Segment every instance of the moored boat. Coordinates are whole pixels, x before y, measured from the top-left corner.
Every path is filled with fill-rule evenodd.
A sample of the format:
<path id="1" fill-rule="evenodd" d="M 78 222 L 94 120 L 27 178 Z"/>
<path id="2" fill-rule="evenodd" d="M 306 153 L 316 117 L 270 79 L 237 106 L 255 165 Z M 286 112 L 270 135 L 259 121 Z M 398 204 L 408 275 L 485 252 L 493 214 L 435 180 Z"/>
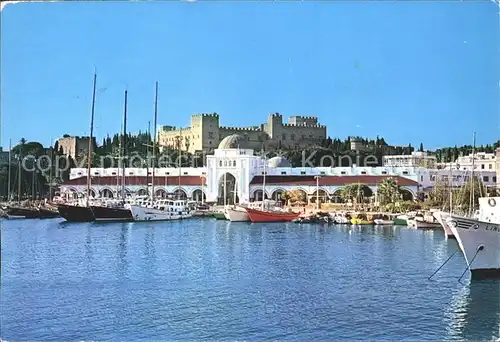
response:
<path id="1" fill-rule="evenodd" d="M 91 222 L 95 220 L 94 215 L 90 207 L 84 206 L 75 205 L 67 204 L 58 204 L 58 211 L 61 217 L 63 217 L 66 221 L 73 222 Z"/>
<path id="2" fill-rule="evenodd" d="M 415 226 L 414 227 L 418 229 L 435 229 L 441 227 L 441 225 L 437 222 L 429 222 L 425 221 L 415 220 L 414 222 Z"/>
<path id="3" fill-rule="evenodd" d="M 408 225 L 408 223 L 406 219 L 405 218 L 401 218 L 399 215 L 398 217 L 394 218 L 393 223 L 395 225 L 399 225 L 404 226 Z"/>
<path id="4" fill-rule="evenodd" d="M 57 210 L 55 210 L 47 208 L 40 207 L 36 210 L 38 210 L 38 214 L 40 219 L 49 218 L 55 218 L 60 217 L 60 216 Z"/>
<path id="5" fill-rule="evenodd" d="M 224 211 L 216 211 L 212 213 L 212 215 L 215 219 L 220 220 L 225 220 L 227 219 L 225 214 Z"/>
<path id="6" fill-rule="evenodd" d="M 291 221 L 296 218 L 301 214 L 297 212 L 273 211 L 267 211 L 259 210 L 252 208 L 245 208 L 251 222 L 286 222 Z"/>
<path id="7" fill-rule="evenodd" d="M 8 207 L 5 212 L 7 218 L 10 219 L 28 219 L 39 218 L 40 216 L 39 211 L 35 208 L 13 207 Z"/>
<path id="8" fill-rule="evenodd" d="M 374 221 L 375 225 L 393 225 L 394 223 L 394 221 L 393 220 L 381 219 L 375 219 Z"/>
<path id="9" fill-rule="evenodd" d="M 352 225 L 373 225 L 374 223 L 373 219 L 372 217 L 368 217 L 366 214 L 362 213 L 354 213 L 353 216 L 350 221 Z"/>
<path id="10" fill-rule="evenodd" d="M 457 240 L 465 258 L 473 279 L 495 278 L 500 277 L 500 224 L 454 215 L 450 215 L 446 220 L 447 223 Z"/>
<path id="11" fill-rule="evenodd" d="M 152 204 L 150 202 L 135 204 L 126 204 L 125 207 L 130 210 L 134 221 L 166 221 L 183 219 L 192 217 L 192 214 L 188 210 L 185 200 L 177 200 L 161 199 Z"/>
<path id="12" fill-rule="evenodd" d="M 133 217 L 130 209 L 127 209 L 123 207 L 101 206 L 90 206 L 95 218 L 95 221 L 99 222 L 110 221 L 133 221 Z"/>
<path id="13" fill-rule="evenodd" d="M 226 208 L 225 213 L 225 218 L 230 221 L 233 222 L 245 222 L 250 220 L 248 215 L 244 207 L 239 206 L 235 206 L 235 207 Z"/>
<path id="14" fill-rule="evenodd" d="M 437 211 L 433 213 L 433 215 L 438 222 L 442 227 L 444 231 L 445 238 L 450 238 L 455 239 L 455 237 L 446 220 L 449 216 L 451 214 L 441 211 Z"/>

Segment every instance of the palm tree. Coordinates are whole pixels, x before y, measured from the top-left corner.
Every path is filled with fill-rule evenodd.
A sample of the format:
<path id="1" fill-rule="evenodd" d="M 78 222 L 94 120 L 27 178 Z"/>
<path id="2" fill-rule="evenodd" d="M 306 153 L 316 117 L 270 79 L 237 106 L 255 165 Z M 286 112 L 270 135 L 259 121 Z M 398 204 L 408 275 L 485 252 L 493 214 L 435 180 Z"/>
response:
<path id="1" fill-rule="evenodd" d="M 378 201 L 381 205 L 385 205 L 389 203 L 394 203 L 402 199 L 402 191 L 400 187 L 394 178 L 387 178 L 377 186 L 377 193 Z"/>
<path id="2" fill-rule="evenodd" d="M 357 203 L 362 203 L 369 194 L 370 190 L 365 184 L 361 184 L 355 183 L 357 184 L 350 184 L 345 186 L 342 191 L 341 194 L 342 199 L 347 202 L 349 201 Z"/>

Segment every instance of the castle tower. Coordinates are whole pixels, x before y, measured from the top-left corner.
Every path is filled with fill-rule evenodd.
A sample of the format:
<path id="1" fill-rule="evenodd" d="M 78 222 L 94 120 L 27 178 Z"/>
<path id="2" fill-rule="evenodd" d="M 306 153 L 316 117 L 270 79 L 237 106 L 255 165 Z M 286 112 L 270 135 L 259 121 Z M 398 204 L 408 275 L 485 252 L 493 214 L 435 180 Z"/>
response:
<path id="1" fill-rule="evenodd" d="M 191 143 L 193 146 L 189 148 L 192 151 L 212 151 L 218 147 L 219 141 L 219 116 L 216 112 L 211 114 L 198 114 L 192 115 L 191 120 L 191 132 L 193 137 Z"/>
<path id="2" fill-rule="evenodd" d="M 270 114 L 268 117 L 267 125 L 265 126 L 265 130 L 268 135 L 269 135 L 270 139 L 279 139 L 279 137 L 281 132 L 281 128 L 283 124 L 283 120 L 282 115 L 278 113 L 273 113 L 275 114 Z"/>

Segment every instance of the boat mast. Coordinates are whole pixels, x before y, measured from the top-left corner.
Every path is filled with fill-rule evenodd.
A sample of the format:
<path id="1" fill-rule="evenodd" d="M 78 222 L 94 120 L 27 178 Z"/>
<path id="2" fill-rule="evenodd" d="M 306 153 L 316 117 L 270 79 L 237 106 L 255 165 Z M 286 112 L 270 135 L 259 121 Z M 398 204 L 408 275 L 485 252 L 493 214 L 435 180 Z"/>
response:
<path id="1" fill-rule="evenodd" d="M 127 157 L 127 125 L 126 127 L 127 119 L 127 98 L 128 92 L 129 91 L 125 90 L 124 109 L 123 133 L 123 142 L 122 165 L 122 199 L 125 200 L 125 178 L 125 161 Z"/>
<path id="2" fill-rule="evenodd" d="M 226 174 L 227 174 L 225 171 L 224 176 L 224 187 L 223 191 L 224 197 L 224 207 L 226 207 L 227 197 L 227 183 Z"/>
<path id="3" fill-rule="evenodd" d="M 234 192 L 233 206 L 236 206 L 237 192 L 237 181 L 235 176 L 234 183 L 233 193 Z M 238 144 L 238 155 L 240 155 L 239 146 Z M 238 170 L 236 170 L 236 174 L 239 175 Z"/>
<path id="4" fill-rule="evenodd" d="M 452 211 L 452 207 L 453 203 L 452 199 L 453 187 L 452 177 L 453 177 L 452 167 L 452 163 L 450 160 L 450 165 L 449 182 L 449 207 L 450 205 L 449 211 L 451 215 Z"/>
<path id="5" fill-rule="evenodd" d="M 122 141 L 122 137 L 120 133 L 119 139 L 118 158 L 118 163 L 116 179 L 116 198 L 118 199 L 120 195 L 119 194 L 120 190 L 119 189 L 120 176 L 121 162 L 121 157 Z M 120 127 L 123 128 L 123 127 L 124 126 Z"/>
<path id="6" fill-rule="evenodd" d="M 265 197 L 265 193 L 266 175 L 266 170 L 267 162 L 265 154 L 264 156 L 264 168 L 263 177 L 262 194 L 262 203 L 261 207 L 263 212 L 265 207 L 265 205 L 264 207 Z"/>
<path id="7" fill-rule="evenodd" d="M 91 170 L 91 162 L 93 139 L 93 135 L 94 113 L 95 108 L 96 86 L 96 82 L 97 76 L 95 71 L 94 70 L 93 91 L 91 113 L 90 134 L 88 148 L 88 154 L 87 159 L 88 157 L 87 168 L 87 178 L 86 201 L 86 205 L 88 208 L 89 204 L 90 190 L 91 182 L 91 178 L 90 174 Z"/>
<path id="8" fill-rule="evenodd" d="M 53 165 L 52 165 L 54 158 L 53 159 L 54 152 L 54 148 L 55 147 L 51 146 L 51 159 L 49 175 L 49 202 L 53 201 L 52 200 L 52 190 L 53 172 Z M 50 138 L 50 142 L 52 145 L 52 138 Z"/>
<path id="9" fill-rule="evenodd" d="M 154 198 L 154 190 L 155 170 L 156 162 L 155 153 L 157 137 L 156 138 L 157 117 L 157 110 L 158 90 L 158 81 L 156 82 L 155 91 L 155 98 L 154 119 L 154 129 L 153 152 L 153 156 L 152 177 L 152 186 L 151 199 L 153 202 Z"/>
<path id="10" fill-rule="evenodd" d="M 8 182 L 7 197 L 7 201 L 10 202 L 11 196 L 11 149 L 12 151 L 11 139 L 9 139 L 9 148 L 8 167 Z"/>
<path id="11" fill-rule="evenodd" d="M 149 155 L 149 149 L 150 145 L 149 144 L 151 140 L 150 127 L 150 121 L 148 121 L 148 126 L 147 135 L 149 140 L 147 144 L 146 145 L 146 186 L 148 194 L 149 194 L 149 164 L 150 160 Z"/>
<path id="12" fill-rule="evenodd" d="M 475 183 L 474 179 L 475 159 L 475 149 L 476 137 L 476 133 L 474 130 L 473 139 L 472 158 L 472 168 L 471 177 L 472 175 L 471 182 L 471 187 L 472 187 L 471 191 L 469 211 L 469 216 L 471 216 L 473 212 L 474 200 L 474 188 Z"/>
<path id="13" fill-rule="evenodd" d="M 180 128 L 179 135 L 178 154 L 178 166 L 179 174 L 178 185 L 179 189 L 177 197 L 177 199 L 180 199 L 181 183 L 181 174 L 182 156 L 182 151 L 181 147 L 182 141 L 182 128 Z"/>
<path id="14" fill-rule="evenodd" d="M 21 167 L 22 155 L 22 144 L 20 144 L 20 148 L 18 164 L 18 203 L 22 202 L 21 201 L 21 185 L 22 171 Z"/>

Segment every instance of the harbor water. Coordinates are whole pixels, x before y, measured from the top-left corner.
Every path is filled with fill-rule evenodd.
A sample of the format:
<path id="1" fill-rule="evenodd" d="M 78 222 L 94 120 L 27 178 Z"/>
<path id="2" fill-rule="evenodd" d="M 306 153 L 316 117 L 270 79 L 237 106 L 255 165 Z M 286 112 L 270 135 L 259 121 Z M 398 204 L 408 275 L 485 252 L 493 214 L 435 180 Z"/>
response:
<path id="1" fill-rule="evenodd" d="M 359 227 L 286 223 L 256 224 L 199 219 L 160 223 L 73 224 L 61 223 L 61 219 L 1 221 L 1 339 L 6 340 L 202 340 L 341 340 L 405 340 L 490 340 L 500 338 L 500 281 L 470 281 L 468 274 L 458 282 L 466 266 L 462 253 L 457 253 L 431 280 L 427 279 L 458 247 L 455 240 L 445 241 L 442 230 L 420 231 L 403 227 Z"/>

